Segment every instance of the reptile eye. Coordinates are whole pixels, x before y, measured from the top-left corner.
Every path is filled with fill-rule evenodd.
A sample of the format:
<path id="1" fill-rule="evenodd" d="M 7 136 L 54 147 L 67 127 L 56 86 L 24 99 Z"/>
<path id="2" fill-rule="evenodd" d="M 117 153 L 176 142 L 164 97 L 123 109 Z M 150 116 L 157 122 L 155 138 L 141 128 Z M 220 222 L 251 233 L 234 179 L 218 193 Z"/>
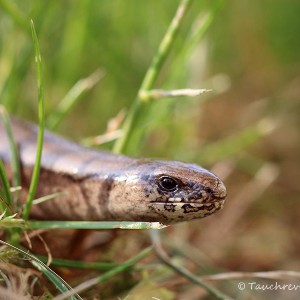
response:
<path id="1" fill-rule="evenodd" d="M 175 191 L 178 186 L 177 181 L 172 178 L 167 176 L 164 176 L 159 179 L 159 184 L 160 188 L 166 191 L 170 192 Z"/>

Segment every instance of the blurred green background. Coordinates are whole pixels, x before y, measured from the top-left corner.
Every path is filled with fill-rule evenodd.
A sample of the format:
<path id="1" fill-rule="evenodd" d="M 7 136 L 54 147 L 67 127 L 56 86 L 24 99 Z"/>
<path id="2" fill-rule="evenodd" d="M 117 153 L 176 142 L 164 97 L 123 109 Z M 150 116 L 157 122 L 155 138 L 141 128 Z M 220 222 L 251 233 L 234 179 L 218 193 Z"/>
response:
<path id="1" fill-rule="evenodd" d="M 200 42 L 189 51 L 186 60 L 177 59 L 185 48 L 186 37 L 200 26 L 202 20 L 215 4 L 211 1 L 195 1 L 185 21 L 171 54 L 156 84 L 156 88 L 212 88 L 213 92 L 196 98 L 170 99 L 158 100 L 140 125 L 148 134 L 142 142 L 132 143 L 132 155 L 184 160 L 198 163 L 212 170 L 225 180 L 228 190 L 228 200 L 224 210 L 204 220 L 174 226 L 165 232 L 171 254 L 191 246 L 221 270 L 254 271 L 284 269 L 300 270 L 299 204 L 300 152 L 299 126 L 300 104 L 300 4 L 298 0 L 282 1 L 278 0 L 246 1 L 234 0 L 225 2 Z M 52 1 L 2 1 L 0 3 L 0 102 L 12 113 L 26 119 L 37 120 L 36 74 L 32 41 L 29 29 L 29 19 L 34 20 L 42 53 L 46 114 L 50 114 L 77 81 L 88 76 L 98 69 L 104 70 L 105 75 L 96 86 L 86 93 L 57 128 L 57 132 L 76 140 L 105 132 L 108 120 L 124 108 L 128 110 L 135 98 L 143 77 L 172 18 L 179 2 L 174 0 Z M 169 289 L 181 296 L 177 299 L 199 299 L 202 290 L 192 289 L 192 293 L 175 285 Z M 195 273 L 204 274 L 208 271 L 201 265 L 192 268 Z M 232 281 L 227 288 L 233 293 L 239 293 Z M 253 299 L 265 299 L 266 294 L 256 293 Z M 106 144 L 102 148 L 109 149 L 113 144 Z M 13 14 L 7 4 L 13 7 Z"/>

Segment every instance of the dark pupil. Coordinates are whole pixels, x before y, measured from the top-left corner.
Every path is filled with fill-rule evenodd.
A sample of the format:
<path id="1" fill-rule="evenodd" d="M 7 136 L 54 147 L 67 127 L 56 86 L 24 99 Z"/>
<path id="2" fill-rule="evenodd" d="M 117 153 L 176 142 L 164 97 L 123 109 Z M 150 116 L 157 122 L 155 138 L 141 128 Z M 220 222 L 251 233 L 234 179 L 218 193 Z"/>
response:
<path id="1" fill-rule="evenodd" d="M 175 189 L 176 189 L 177 185 L 177 182 L 173 179 L 169 177 L 165 177 L 161 178 L 160 184 L 162 188 L 166 190 L 171 191 Z"/>

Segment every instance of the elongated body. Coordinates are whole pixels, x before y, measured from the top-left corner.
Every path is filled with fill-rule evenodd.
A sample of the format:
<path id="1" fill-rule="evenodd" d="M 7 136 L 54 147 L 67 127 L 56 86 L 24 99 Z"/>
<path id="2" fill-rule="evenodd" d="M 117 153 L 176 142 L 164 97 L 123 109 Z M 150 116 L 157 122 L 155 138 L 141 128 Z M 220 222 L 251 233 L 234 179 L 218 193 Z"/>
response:
<path id="1" fill-rule="evenodd" d="M 164 223 L 171 223 L 205 217 L 217 211 L 223 207 L 226 195 L 226 190 L 224 185 L 218 177 L 206 170 L 196 165 L 173 161 L 161 161 L 145 159 L 135 159 L 106 152 L 98 151 L 86 148 L 66 140 L 49 132 L 45 132 L 41 168 L 36 198 L 58 192 L 64 192 L 60 196 L 32 207 L 31 217 L 39 219 L 52 220 L 106 220 L 135 221 L 154 221 Z M 37 126 L 15 119 L 11 119 L 14 138 L 18 148 L 21 162 L 22 183 L 21 200 L 25 201 L 35 160 L 36 150 Z M 0 157 L 4 163 L 10 177 L 11 176 L 9 143 L 2 122 L 0 122 Z"/>

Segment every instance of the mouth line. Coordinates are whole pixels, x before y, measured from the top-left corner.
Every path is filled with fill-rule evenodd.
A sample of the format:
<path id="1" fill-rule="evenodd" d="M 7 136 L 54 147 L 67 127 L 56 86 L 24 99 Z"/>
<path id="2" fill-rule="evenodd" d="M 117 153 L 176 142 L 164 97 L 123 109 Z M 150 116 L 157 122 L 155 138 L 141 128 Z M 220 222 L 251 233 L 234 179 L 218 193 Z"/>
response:
<path id="1" fill-rule="evenodd" d="M 226 198 L 226 194 L 225 196 L 214 196 L 214 199 L 217 199 L 217 201 L 221 201 L 225 199 Z"/>
<path id="2" fill-rule="evenodd" d="M 224 202 L 224 198 L 217 198 L 219 199 L 215 200 L 204 203 L 199 202 L 195 201 L 168 201 L 164 202 L 160 201 L 153 201 L 152 204 L 173 205 L 171 204 L 183 204 L 181 205 L 189 204 L 196 205 L 198 207 L 207 206 L 211 206 L 213 204 L 219 204 Z"/>

